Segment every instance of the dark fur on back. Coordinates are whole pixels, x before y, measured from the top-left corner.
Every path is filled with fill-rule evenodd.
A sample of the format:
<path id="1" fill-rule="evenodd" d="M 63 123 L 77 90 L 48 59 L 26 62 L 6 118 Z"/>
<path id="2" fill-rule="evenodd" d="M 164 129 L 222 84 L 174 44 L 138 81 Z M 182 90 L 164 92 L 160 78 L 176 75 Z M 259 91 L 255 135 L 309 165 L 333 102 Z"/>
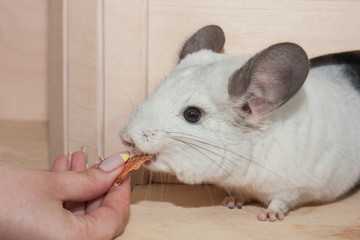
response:
<path id="1" fill-rule="evenodd" d="M 347 52 L 337 53 L 325 55 L 310 59 L 310 67 L 313 68 L 321 66 L 334 65 L 342 65 L 344 66 L 343 70 L 346 75 L 347 76 L 348 76 L 355 88 L 359 91 L 360 91 L 360 51 L 349 51 L 351 52 Z"/>

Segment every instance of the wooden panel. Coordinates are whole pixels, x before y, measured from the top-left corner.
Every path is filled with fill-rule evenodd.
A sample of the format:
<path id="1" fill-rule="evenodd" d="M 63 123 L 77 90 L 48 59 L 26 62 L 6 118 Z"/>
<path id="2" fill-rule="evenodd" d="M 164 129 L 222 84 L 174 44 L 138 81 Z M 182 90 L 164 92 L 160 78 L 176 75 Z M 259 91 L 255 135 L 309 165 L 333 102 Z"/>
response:
<path id="1" fill-rule="evenodd" d="M 231 55 L 253 54 L 272 44 L 284 41 L 290 41 L 295 42 L 303 46 L 310 56 L 336 51 L 359 49 L 360 35 L 359 27 L 360 23 L 360 1 L 308 1 L 264 0 L 252 1 L 248 0 L 236 1 L 225 1 L 219 0 L 209 1 L 203 0 L 195 1 L 191 0 L 175 1 L 160 0 L 158 1 L 150 1 L 149 6 L 149 92 L 153 89 L 176 64 L 178 60 L 178 53 L 186 38 L 203 26 L 210 24 L 216 24 L 222 27 L 226 35 L 225 52 Z"/>
<path id="2" fill-rule="evenodd" d="M 103 85 L 104 81 L 103 76 L 103 44 L 102 46 L 103 22 L 102 1 L 94 0 L 79 0 L 75 1 L 67 1 L 67 63 L 68 67 L 67 72 L 68 87 L 67 92 L 67 110 L 68 118 L 67 122 L 68 148 L 73 151 L 79 150 L 81 146 L 85 146 L 89 154 L 89 159 L 94 161 L 98 155 L 103 155 Z"/>
<path id="3" fill-rule="evenodd" d="M 122 1 L 112 0 L 106 0 L 105 5 L 105 76 L 106 76 L 105 89 L 105 155 L 120 151 L 125 148 L 120 142 L 119 134 L 120 128 L 127 120 L 132 110 L 141 102 L 145 99 L 147 90 L 147 0 L 126 0 Z M 133 175 L 132 181 L 136 183 L 144 181 L 141 174 L 137 174 L 139 177 Z"/>
<path id="4" fill-rule="evenodd" d="M 47 89 L 46 74 L 47 24 L 47 0 L 32 1 L 22 0 L 0 0 L 0 119 L 37 120 L 47 120 Z"/>
<path id="5" fill-rule="evenodd" d="M 48 170 L 48 138 L 47 123 L 43 121 L 20 121 L 0 120 L 0 161 L 3 162 L 10 163 L 17 166 L 34 169 Z"/>
<path id="6" fill-rule="evenodd" d="M 49 142 L 50 164 L 59 156 L 65 154 L 67 149 L 67 145 L 66 141 L 67 137 L 66 124 L 66 109 L 65 109 L 67 100 L 65 95 L 66 91 L 66 68 L 64 50 L 65 46 L 64 39 L 65 36 L 63 35 L 65 30 L 63 14 L 64 4 L 63 0 L 51 0 L 49 3 L 49 14 L 52 18 L 49 18 L 49 33 L 48 40 L 49 38 L 48 53 L 48 81 L 49 101 L 48 105 L 49 119 Z"/>

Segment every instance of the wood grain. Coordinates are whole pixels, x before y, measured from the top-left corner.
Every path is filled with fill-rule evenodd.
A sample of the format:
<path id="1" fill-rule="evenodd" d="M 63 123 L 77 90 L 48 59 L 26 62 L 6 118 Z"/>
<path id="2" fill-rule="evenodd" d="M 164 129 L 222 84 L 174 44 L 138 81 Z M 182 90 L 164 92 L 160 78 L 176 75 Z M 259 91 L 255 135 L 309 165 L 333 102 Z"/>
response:
<path id="1" fill-rule="evenodd" d="M 22 167 L 33 169 L 47 170 L 49 165 L 48 164 L 48 126 L 46 122 L 42 121 L 18 121 L 0 120 L 0 161 L 10 163 Z"/>
<path id="2" fill-rule="evenodd" d="M 143 0 L 127 0 L 123 1 L 111 0 L 107 0 L 105 6 L 105 77 L 105 140 L 105 156 L 126 148 L 121 143 L 119 135 L 120 129 L 126 122 L 132 110 L 146 98 L 147 94 L 147 1 Z M 143 176 L 143 169 L 132 174 L 133 183 L 146 183 L 149 178 Z"/>
<path id="3" fill-rule="evenodd" d="M 48 45 L 48 95 L 49 93 L 48 106 L 49 134 L 49 143 L 50 163 L 55 160 L 56 157 L 66 153 L 68 147 L 67 140 L 67 86 L 66 41 L 66 19 L 63 18 L 64 14 L 64 10 L 66 7 L 66 2 L 59 0 L 51 0 L 49 3 L 49 13 L 51 17 L 49 18 Z"/>
<path id="4" fill-rule="evenodd" d="M 163 240 L 202 239 L 212 240 L 224 239 L 228 240 L 235 239 L 251 239 L 255 240 L 272 239 L 300 239 L 360 239 L 360 193 L 359 188 L 346 198 L 335 202 L 323 205 L 302 207 L 290 212 L 282 222 L 261 222 L 255 217 L 264 208 L 260 205 L 247 205 L 240 209 L 229 209 L 219 205 L 226 195 L 223 191 L 212 186 L 167 184 L 152 184 L 147 186 L 136 186 L 132 194 L 130 221 L 124 233 L 119 239 L 130 239 Z"/>
<path id="5" fill-rule="evenodd" d="M 47 15 L 47 0 L 30 1 L 24 0 L 0 0 L 0 119 L 35 120 L 47 120 Z"/>
<path id="6" fill-rule="evenodd" d="M 79 150 L 81 146 L 86 147 L 91 162 L 95 161 L 98 155 L 103 155 L 104 148 L 103 144 L 104 134 L 104 125 L 103 121 L 104 115 L 104 95 L 103 88 L 104 84 L 103 65 L 103 45 L 102 41 L 103 29 L 103 8 L 102 1 L 92 0 L 79 0 L 75 1 L 67 1 L 67 11 L 66 15 L 67 19 L 67 82 L 67 123 L 68 149 L 74 151 Z"/>
<path id="7" fill-rule="evenodd" d="M 149 2 L 149 93 L 168 74 L 178 61 L 178 54 L 182 45 L 195 31 L 208 24 L 216 24 L 222 27 L 226 35 L 225 52 L 231 55 L 245 55 L 254 54 L 272 44 L 287 41 L 298 43 L 306 50 L 310 57 L 326 53 L 359 49 L 360 35 L 358 28 L 360 24 L 360 1 L 320 1 L 314 0 L 310 1 L 262 0 L 252 1 L 248 0 L 238 1 L 224 1 L 220 0 L 208 1 L 204 0 L 194 1 L 190 0 L 176 1 L 159 0 Z"/>

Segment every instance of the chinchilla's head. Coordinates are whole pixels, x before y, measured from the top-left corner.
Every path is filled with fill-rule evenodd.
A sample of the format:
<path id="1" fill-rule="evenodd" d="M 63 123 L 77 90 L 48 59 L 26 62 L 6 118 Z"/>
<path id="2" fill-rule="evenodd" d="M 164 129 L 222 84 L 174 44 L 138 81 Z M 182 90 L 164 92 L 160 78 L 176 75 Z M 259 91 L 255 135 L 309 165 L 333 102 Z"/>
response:
<path id="1" fill-rule="evenodd" d="M 297 45 L 290 43 L 284 43 L 271 46 L 251 58 L 247 57 L 234 57 L 221 53 L 225 40 L 223 31 L 217 26 L 211 25 L 201 29 L 192 36 L 185 44 L 180 55 L 180 61 L 168 78 L 164 80 L 147 100 L 135 109 L 120 134 L 123 142 L 131 148 L 134 153 L 149 154 L 154 157 L 148 166 L 151 170 L 173 173 L 181 181 L 192 184 L 205 182 L 210 183 L 215 183 L 229 176 L 234 169 L 245 168 L 248 163 L 248 156 L 252 146 L 248 135 L 259 126 L 268 113 L 279 107 L 291 98 L 301 87 L 308 73 L 308 60 L 304 51 Z"/>

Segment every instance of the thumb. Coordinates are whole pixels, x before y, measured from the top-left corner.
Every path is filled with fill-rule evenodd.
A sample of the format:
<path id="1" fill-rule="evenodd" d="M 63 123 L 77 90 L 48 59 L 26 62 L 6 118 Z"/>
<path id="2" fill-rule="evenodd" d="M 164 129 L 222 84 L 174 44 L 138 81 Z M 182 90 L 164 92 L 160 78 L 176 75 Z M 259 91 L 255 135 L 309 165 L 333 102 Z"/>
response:
<path id="1" fill-rule="evenodd" d="M 58 199 L 65 201 L 78 202 L 82 202 L 94 199 L 102 195 L 108 191 L 112 185 L 117 176 L 123 171 L 124 167 L 124 160 L 120 153 L 117 153 L 112 155 L 107 158 L 96 168 L 92 168 L 81 172 L 69 171 L 58 173 L 57 180 L 56 190 L 58 193 Z"/>

